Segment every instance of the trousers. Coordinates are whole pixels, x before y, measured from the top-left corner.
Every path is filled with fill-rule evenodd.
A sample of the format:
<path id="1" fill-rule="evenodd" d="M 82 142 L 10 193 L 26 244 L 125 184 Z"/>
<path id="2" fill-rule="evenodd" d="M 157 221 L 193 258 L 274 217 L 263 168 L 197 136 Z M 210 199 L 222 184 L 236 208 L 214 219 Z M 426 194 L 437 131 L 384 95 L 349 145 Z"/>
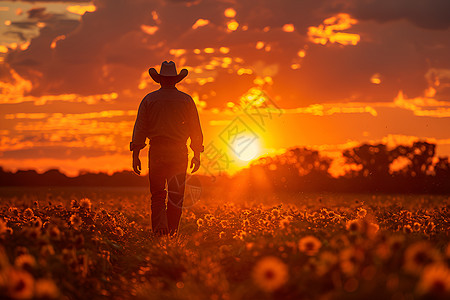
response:
<path id="1" fill-rule="evenodd" d="M 165 145 L 151 144 L 149 151 L 149 179 L 151 198 L 151 216 L 153 233 L 160 232 L 160 230 L 166 230 L 171 234 L 177 233 L 182 213 L 182 209 L 183 205 L 188 157 L 186 146 L 182 147 L 172 147 Z"/>

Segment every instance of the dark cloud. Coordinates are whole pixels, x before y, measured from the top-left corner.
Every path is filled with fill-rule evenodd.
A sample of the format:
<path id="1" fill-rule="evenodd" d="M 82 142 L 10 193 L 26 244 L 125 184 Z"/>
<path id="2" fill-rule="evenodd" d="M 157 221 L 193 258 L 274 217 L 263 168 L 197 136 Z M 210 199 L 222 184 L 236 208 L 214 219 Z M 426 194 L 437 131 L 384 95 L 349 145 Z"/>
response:
<path id="1" fill-rule="evenodd" d="M 409 21 L 417 26 L 428 29 L 433 29 L 444 30 L 450 28 L 450 1 L 446 0 L 375 0 L 359 0 L 357 1 L 353 1 L 350 10 L 358 19 L 369 20 L 375 20 L 380 22 L 384 22 L 396 20 L 405 19 Z"/>
<path id="2" fill-rule="evenodd" d="M 214 80 L 203 85 L 183 82 L 182 87 L 189 92 L 198 92 L 210 107 L 222 106 L 229 101 L 237 101 L 238 97 L 255 85 L 254 80 L 258 77 L 271 76 L 274 83 L 264 86 L 273 97 L 277 96 L 285 107 L 295 107 L 319 102 L 353 100 L 367 101 L 378 100 L 391 101 L 401 88 L 410 97 L 421 96 L 425 88 L 430 84 L 425 75 L 430 68 L 450 68 L 448 32 L 443 15 L 448 14 L 443 1 L 376 1 L 361 1 L 345 2 L 334 0 L 320 1 L 310 0 L 268 1 L 168 1 L 120 0 L 114 1 L 96 0 L 96 12 L 86 13 L 79 21 L 69 21 L 57 16 L 51 16 L 37 38 L 33 39 L 28 49 L 12 51 L 5 60 L 21 75 L 33 82 L 32 95 L 77 93 L 84 95 L 116 92 L 133 97 L 141 97 L 146 92 L 137 89 L 141 76 L 150 66 L 159 65 L 161 61 L 171 59 L 182 65 L 205 68 L 213 59 L 217 61 L 225 57 L 240 58 L 227 68 L 216 66 L 209 72 Z M 316 45 L 308 39 L 307 33 L 310 26 L 318 26 L 326 19 L 340 12 L 349 13 L 360 21 L 345 31 L 361 35 L 361 41 L 356 45 L 345 46 L 338 44 Z M 224 9 L 232 7 L 238 12 L 234 18 L 240 25 L 236 32 L 228 32 L 226 25 L 231 19 L 224 16 Z M 158 30 L 151 35 L 141 31 L 141 25 L 158 26 Z M 210 20 L 209 24 L 194 30 L 191 26 L 200 18 Z M 210 48 L 216 49 L 214 53 L 194 54 L 194 49 Z M 378 85 L 371 83 L 370 78 L 375 74 L 380 74 L 382 82 Z M 186 49 L 185 53 L 177 57 L 170 54 L 170 49 Z M 253 74 L 238 75 L 237 71 L 240 67 L 253 70 Z M 282 27 L 286 24 L 293 24 L 295 32 L 283 32 Z M 271 51 L 255 48 L 257 41 L 262 41 Z M 300 49 L 306 49 L 306 56 L 300 59 L 297 54 Z M 219 53 L 219 47 L 228 47 L 231 53 Z M 301 68 L 294 71 L 291 67 L 292 63 L 298 63 Z M 203 75 L 192 72 L 188 78 L 196 78 Z M 398 3 L 406 6 L 407 2 L 411 5 L 403 11 Z M 428 3 L 426 9 L 420 10 L 420 3 Z M 385 22 L 403 19 L 410 21 Z M 376 20 L 382 23 L 369 22 L 365 20 Z"/>
<path id="3" fill-rule="evenodd" d="M 46 19 L 52 16 L 44 11 L 47 9 L 44 7 L 36 7 L 38 8 L 33 8 L 27 11 L 28 18 L 33 19 L 33 18 L 40 19 Z"/>
<path id="4" fill-rule="evenodd" d="M 4 33 L 7 36 L 16 36 L 19 40 L 23 41 L 27 41 L 27 39 L 25 35 L 22 31 L 8 31 Z"/>
<path id="5" fill-rule="evenodd" d="M 31 29 L 36 27 L 36 22 L 28 21 L 16 21 L 11 23 L 12 26 L 17 28 L 20 29 Z"/>

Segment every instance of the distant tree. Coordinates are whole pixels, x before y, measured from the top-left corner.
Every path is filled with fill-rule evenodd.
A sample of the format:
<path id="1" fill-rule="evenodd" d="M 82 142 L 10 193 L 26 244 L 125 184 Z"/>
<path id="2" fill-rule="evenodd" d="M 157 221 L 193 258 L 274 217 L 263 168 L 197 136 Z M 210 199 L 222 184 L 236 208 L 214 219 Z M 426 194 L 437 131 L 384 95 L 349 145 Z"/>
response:
<path id="1" fill-rule="evenodd" d="M 291 189 L 308 188 L 312 188 L 312 185 L 319 186 L 326 178 L 330 177 L 328 170 L 331 164 L 331 159 L 320 155 L 318 151 L 305 148 L 300 148 L 295 148 L 289 149 L 284 153 L 271 157 L 269 156 L 261 158 L 251 164 L 250 169 L 262 169 L 270 179 L 274 187 Z"/>
<path id="2" fill-rule="evenodd" d="M 431 170 L 432 172 L 433 166 L 433 159 L 435 152 L 436 145 L 425 142 L 415 142 L 412 147 L 410 157 L 412 163 L 409 167 L 409 174 L 413 177 L 424 177 L 428 175 Z"/>
<path id="3" fill-rule="evenodd" d="M 441 178 L 445 178 L 448 180 L 448 184 L 450 184 L 450 161 L 448 157 L 439 157 L 438 161 L 434 167 L 435 175 L 436 177 Z"/>
<path id="4" fill-rule="evenodd" d="M 347 163 L 359 165 L 362 167 L 359 171 L 355 171 L 355 175 L 366 177 L 377 177 L 377 178 L 389 176 L 389 167 L 392 162 L 394 158 L 392 157 L 387 149 L 386 145 L 382 144 L 374 145 L 367 144 L 363 144 L 363 145 L 344 151 L 343 155 Z"/>
<path id="5" fill-rule="evenodd" d="M 332 178 L 328 172 L 332 162 L 330 158 L 321 155 L 318 151 L 300 147 L 292 148 L 279 155 L 263 157 L 253 162 L 250 167 L 237 173 L 227 182 L 226 186 L 240 185 L 245 188 L 250 196 L 255 196 L 258 191 L 263 193 L 271 189 L 286 191 L 321 191 L 388 192 L 450 193 L 450 162 L 448 157 L 435 158 L 436 145 L 423 141 L 419 141 L 411 145 L 399 145 L 390 151 L 385 144 L 372 145 L 365 144 L 344 151 L 343 155 L 347 163 L 359 166 L 339 178 Z M 104 173 L 92 173 L 86 170 L 82 171 L 75 177 L 68 177 L 55 168 L 40 174 L 33 170 L 20 170 L 14 173 L 4 170 L 0 165 L 0 186 L 67 186 L 145 186 L 148 179 L 144 176 L 137 176 L 131 171 L 117 172 L 111 175 Z M 392 165 L 395 160 L 403 160 L 399 163 L 400 171 L 392 173 Z"/>
<path id="6" fill-rule="evenodd" d="M 399 145 L 394 149 L 390 151 L 391 156 L 395 159 L 402 158 L 406 158 L 410 162 L 401 172 L 404 176 L 411 177 L 424 177 L 431 174 L 434 168 L 433 159 L 435 155 L 435 151 L 436 145 L 423 141 L 418 141 L 411 146 Z"/>
<path id="7" fill-rule="evenodd" d="M 328 175 L 328 170 L 331 164 L 331 159 L 320 155 L 318 151 L 312 150 L 305 148 L 293 148 L 288 150 L 284 153 L 273 157 L 263 157 L 252 163 L 252 166 L 259 165 L 269 171 L 280 171 L 287 174 L 291 173 L 292 176 L 305 176 L 312 173 L 316 173 L 324 175 Z"/>

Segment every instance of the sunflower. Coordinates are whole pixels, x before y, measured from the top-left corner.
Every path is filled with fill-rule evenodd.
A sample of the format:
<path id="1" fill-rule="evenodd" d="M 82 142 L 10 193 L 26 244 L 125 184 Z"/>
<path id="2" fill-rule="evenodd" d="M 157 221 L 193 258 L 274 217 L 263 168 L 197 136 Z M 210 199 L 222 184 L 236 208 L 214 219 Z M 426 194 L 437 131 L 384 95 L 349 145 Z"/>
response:
<path id="1" fill-rule="evenodd" d="M 357 217 L 360 218 L 364 218 L 367 214 L 367 210 L 363 208 L 359 208 L 361 209 L 358 209 L 357 213 Z"/>
<path id="2" fill-rule="evenodd" d="M 348 275 L 352 275 L 355 274 L 358 269 L 360 265 L 364 260 L 365 258 L 364 253 L 362 250 L 355 248 L 351 247 L 343 250 L 339 253 L 340 264 L 342 272 Z"/>
<path id="3" fill-rule="evenodd" d="M 421 228 L 421 224 L 417 222 L 416 221 L 413 225 L 413 230 L 417 232 L 418 230 L 419 232 Z"/>
<path id="4" fill-rule="evenodd" d="M 31 219 L 34 215 L 34 213 L 32 209 L 30 208 L 28 208 L 24 210 L 23 214 L 24 218 L 29 219 Z"/>
<path id="5" fill-rule="evenodd" d="M 79 202 L 78 204 L 77 200 L 73 199 L 72 201 L 71 199 L 71 209 L 75 209 L 79 208 Z"/>
<path id="6" fill-rule="evenodd" d="M 42 218 L 37 217 L 37 218 L 33 220 L 32 225 L 34 228 L 39 229 L 41 228 L 43 223 L 41 219 Z"/>
<path id="7" fill-rule="evenodd" d="M 401 249 L 402 248 L 405 241 L 405 237 L 404 235 L 396 234 L 397 235 L 390 236 L 388 240 L 387 241 L 388 246 L 391 253 L 395 253 Z"/>
<path id="8" fill-rule="evenodd" d="M 204 220 L 201 218 L 199 218 L 196 223 L 197 223 L 197 225 L 199 228 L 203 226 L 204 224 Z"/>
<path id="9" fill-rule="evenodd" d="M 81 226 L 82 222 L 82 220 L 80 216 L 76 214 L 74 214 L 70 217 L 70 221 L 73 227 L 76 229 L 80 226 Z"/>
<path id="10" fill-rule="evenodd" d="M 338 249 L 340 249 L 345 248 L 349 246 L 350 242 L 347 236 L 343 234 L 339 235 L 338 235 L 331 238 L 330 244 L 333 248 Z"/>
<path id="11" fill-rule="evenodd" d="M 51 238 L 55 240 L 59 240 L 61 236 L 61 233 L 59 229 L 56 225 L 52 225 L 48 230 L 48 233 Z"/>
<path id="12" fill-rule="evenodd" d="M 434 223 L 435 222 L 429 221 L 428 223 L 428 220 L 426 226 L 425 230 L 426 232 L 430 232 L 434 231 L 436 227 Z"/>
<path id="13" fill-rule="evenodd" d="M 422 272 L 420 280 L 417 287 L 417 292 L 420 294 L 427 294 L 436 296 L 440 296 L 449 295 L 450 291 L 450 271 L 446 265 L 442 264 L 433 264 L 425 267 Z"/>
<path id="14" fill-rule="evenodd" d="M 369 238 L 373 238 L 378 235 L 379 231 L 379 227 L 380 228 L 378 224 L 370 222 L 366 222 L 366 234 Z"/>
<path id="15" fill-rule="evenodd" d="M 16 257 L 14 265 L 20 269 L 28 270 L 32 270 L 36 265 L 36 261 L 34 257 L 32 255 L 28 254 L 23 254 L 21 255 Z"/>
<path id="16" fill-rule="evenodd" d="M 280 215 L 280 210 L 275 208 L 273 209 L 272 209 L 271 213 L 274 218 L 278 218 Z"/>
<path id="17" fill-rule="evenodd" d="M 425 266 L 434 263 L 441 262 L 441 256 L 438 250 L 434 248 L 427 242 L 422 241 L 414 244 L 407 248 L 405 252 L 405 256 L 404 267 L 405 271 L 413 274 L 420 275 Z"/>
<path id="18" fill-rule="evenodd" d="M 14 299 L 29 299 L 33 297 L 34 291 L 34 279 L 32 275 L 25 271 L 18 269 L 13 268 L 9 268 L 7 272 L 7 288 L 8 296 Z"/>
<path id="19" fill-rule="evenodd" d="M 247 233 L 245 231 L 241 230 L 239 230 L 234 237 L 235 239 L 239 239 L 243 241 L 247 236 Z"/>
<path id="20" fill-rule="evenodd" d="M 36 281 L 35 286 L 35 296 L 40 299 L 57 299 L 60 295 L 59 289 L 56 285 L 53 280 L 49 279 L 40 279 Z"/>
<path id="21" fill-rule="evenodd" d="M 285 229 L 287 229 L 290 223 L 290 221 L 286 218 L 285 218 L 281 220 L 280 223 L 280 228 Z"/>
<path id="22" fill-rule="evenodd" d="M 29 251 L 27 247 L 17 246 L 19 247 L 16 247 L 15 251 L 15 255 L 18 256 L 19 256 L 23 254 L 29 254 Z"/>
<path id="23" fill-rule="evenodd" d="M 321 276 L 325 275 L 328 271 L 330 271 L 333 266 L 337 264 L 338 260 L 338 258 L 336 255 L 329 251 L 323 251 L 318 257 L 317 267 L 316 272 L 317 275 Z"/>
<path id="24" fill-rule="evenodd" d="M 10 208 L 9 206 L 8 212 L 10 216 L 12 216 L 17 217 L 19 214 L 19 212 L 17 208 L 13 206 L 11 206 Z"/>
<path id="25" fill-rule="evenodd" d="M 413 232 L 413 230 L 411 226 L 410 225 L 406 225 L 404 226 L 403 227 L 403 232 L 407 234 L 409 234 Z"/>
<path id="26" fill-rule="evenodd" d="M 358 233 L 362 233 L 363 231 L 363 222 L 359 219 L 354 219 L 356 220 L 351 220 L 347 221 L 346 226 L 346 228 L 349 232 L 354 234 Z"/>
<path id="27" fill-rule="evenodd" d="M 230 256 L 232 249 L 230 245 L 221 245 L 219 248 L 219 254 L 221 258 L 227 257 Z"/>
<path id="28" fill-rule="evenodd" d="M 300 252 L 304 252 L 307 256 L 312 256 L 316 255 L 320 248 L 321 248 L 322 244 L 316 237 L 310 235 L 304 237 L 300 239 L 299 244 L 299 248 Z"/>
<path id="29" fill-rule="evenodd" d="M 36 228 L 30 227 L 25 229 L 25 233 L 27 237 L 34 240 L 38 239 L 41 235 L 41 230 Z"/>
<path id="30" fill-rule="evenodd" d="M 82 247 L 84 244 L 84 240 L 85 242 L 84 236 L 82 234 L 78 234 L 73 237 L 73 242 L 76 247 Z"/>
<path id="31" fill-rule="evenodd" d="M 40 254 L 45 257 L 47 256 L 54 255 L 55 253 L 55 251 L 52 245 L 50 244 L 48 245 L 43 245 L 41 249 L 40 250 Z"/>
<path id="32" fill-rule="evenodd" d="M 82 209 L 88 211 L 92 210 L 91 209 L 92 204 L 91 203 L 90 199 L 86 198 L 82 198 L 84 199 L 81 199 L 79 205 L 81 210 Z"/>
<path id="33" fill-rule="evenodd" d="M 375 255 L 379 258 L 383 260 L 385 260 L 391 257 L 392 254 L 389 247 L 387 243 L 379 243 L 376 247 L 374 251 Z"/>
<path id="34" fill-rule="evenodd" d="M 278 289 L 285 284 L 288 280 L 289 275 L 287 265 L 280 259 L 276 257 L 272 256 L 268 256 L 263 258 L 257 262 L 253 269 L 253 280 L 256 285 L 261 289 L 266 292 L 272 292 Z"/>

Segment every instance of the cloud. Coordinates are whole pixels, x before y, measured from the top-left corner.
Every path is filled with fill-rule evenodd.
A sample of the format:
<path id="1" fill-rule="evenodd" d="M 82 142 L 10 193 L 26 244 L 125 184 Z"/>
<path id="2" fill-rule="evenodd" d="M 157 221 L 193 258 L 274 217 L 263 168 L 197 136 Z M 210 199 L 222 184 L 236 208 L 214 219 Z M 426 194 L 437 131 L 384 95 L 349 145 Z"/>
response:
<path id="1" fill-rule="evenodd" d="M 350 28 L 357 23 L 357 20 L 350 17 L 350 15 L 342 13 L 340 13 L 335 16 L 325 19 L 322 24 L 316 27 L 313 26 L 309 27 L 308 32 L 309 39 L 314 43 L 324 45 L 328 43 L 338 43 L 342 45 L 356 45 L 360 40 L 360 35 L 342 32 L 342 31 Z"/>
<path id="2" fill-rule="evenodd" d="M 368 113 L 373 116 L 377 116 L 378 114 L 376 110 L 371 106 L 366 103 L 329 103 L 331 104 L 325 103 L 327 104 L 317 104 L 311 105 L 307 107 L 303 107 L 292 109 L 283 110 L 283 112 L 289 113 L 300 114 L 310 114 L 318 116 L 327 116 L 340 113 Z"/>
<path id="3" fill-rule="evenodd" d="M 26 113 L 6 114 L 4 119 L 11 119 L 9 120 L 18 119 L 43 119 L 51 117 L 67 119 L 74 119 L 79 120 L 90 119 L 94 119 L 109 118 L 127 116 L 136 116 L 137 110 L 122 111 L 124 110 L 111 110 L 109 111 L 91 112 L 87 113 L 71 114 L 65 114 L 55 113 L 51 114 L 47 113 Z"/>
<path id="4" fill-rule="evenodd" d="M 418 97 L 409 99 L 400 91 L 397 96 L 394 100 L 393 105 L 400 108 L 412 111 L 416 116 L 446 118 L 450 117 L 450 101 L 439 101 L 433 98 L 429 97 Z"/>
<path id="5" fill-rule="evenodd" d="M 130 160 L 129 155 L 125 155 L 115 154 L 99 156 L 82 156 L 78 158 L 72 158 L 71 156 L 66 154 L 66 157 L 54 158 L 45 158 L 37 159 L 33 158 L 23 159 L 12 158 L 4 159 L 0 158 L 1 164 L 4 169 L 13 171 L 30 169 L 30 166 L 39 172 L 43 172 L 55 167 L 70 176 L 74 176 L 78 175 L 80 170 L 88 170 L 96 172 L 105 172 L 111 174 L 116 171 L 131 170 Z M 145 158 L 143 158 L 142 163 L 144 166 L 146 163 Z M 66 158 L 70 156 L 70 159 Z"/>
<path id="6" fill-rule="evenodd" d="M 128 146 L 137 110 L 108 110 L 95 112 L 81 113 L 23 113 L 7 114 L 3 115 L 5 125 L 9 129 L 0 136 L 0 155 L 3 159 L 10 158 L 62 158 L 66 157 L 77 158 L 87 155 L 92 156 L 101 156 L 107 153 L 128 153 Z"/>
<path id="7" fill-rule="evenodd" d="M 282 107 L 291 108 L 324 102 L 390 100 L 401 90 L 413 97 L 419 96 L 430 85 L 425 75 L 431 69 L 440 67 L 427 62 L 431 56 L 442 61 L 449 61 L 447 51 L 450 46 L 445 38 L 445 30 L 435 31 L 431 34 L 413 25 L 394 23 L 374 24 L 356 8 L 369 6 L 371 2 L 364 1 L 364 6 L 355 1 L 343 5 L 338 1 L 261 1 L 257 3 L 246 1 L 237 3 L 222 1 L 109 1 L 99 0 L 93 2 L 97 10 L 91 9 L 77 20 L 69 20 L 53 13 L 26 50 L 10 50 L 6 59 L 9 66 L 32 85 L 30 92 L 32 96 L 67 94 L 86 95 L 116 93 L 142 98 L 142 90 L 150 87 L 147 69 L 171 58 L 181 67 L 187 67 L 191 73 L 179 87 L 190 93 L 197 92 L 201 101 L 206 101 L 206 108 L 223 107 L 228 101 L 235 101 L 251 87 L 260 86 L 274 97 L 280 97 Z M 276 66 L 276 72 L 265 76 L 261 69 Z M 443 98 L 447 90 L 441 87 L 437 92 L 437 99 Z M 233 31 L 227 27 L 233 21 L 240 25 Z M 382 82 L 372 80 L 375 73 Z M 221 48 L 228 49 L 228 53 L 220 52 Z M 324 45 L 314 42 L 329 41 Z M 223 63 L 231 57 L 232 63 Z M 46 12 L 41 9 L 40 13 L 46 16 Z M 311 28 L 317 29 L 313 34 Z"/>
<path id="8" fill-rule="evenodd" d="M 425 1 L 419 0 L 397 0 L 393 1 L 389 0 L 357 0 L 350 3 L 350 10 L 358 19 L 369 20 L 375 20 L 379 22 L 385 22 L 405 19 L 417 26 L 428 29 L 439 30 L 447 30 L 450 26 L 450 2 L 446 0 L 429 0 Z"/>

